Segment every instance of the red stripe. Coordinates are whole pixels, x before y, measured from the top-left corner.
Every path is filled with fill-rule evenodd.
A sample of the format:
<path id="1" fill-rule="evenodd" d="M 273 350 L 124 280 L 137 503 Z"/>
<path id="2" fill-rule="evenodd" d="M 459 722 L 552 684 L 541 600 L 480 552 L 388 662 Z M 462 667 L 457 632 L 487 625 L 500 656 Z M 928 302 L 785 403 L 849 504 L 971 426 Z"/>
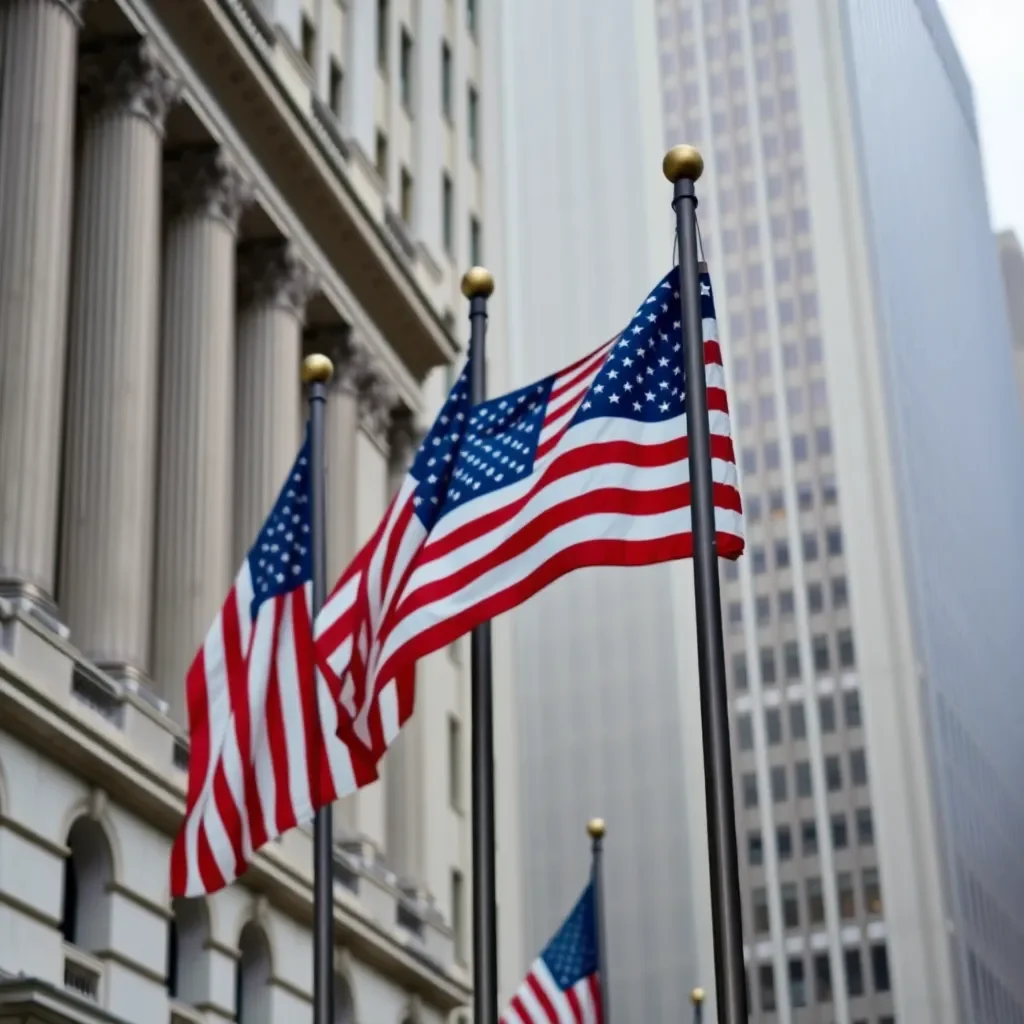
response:
<path id="1" fill-rule="evenodd" d="M 548 408 L 559 398 L 574 389 L 587 379 L 595 377 L 606 360 L 611 345 L 610 341 L 606 347 L 601 348 L 591 357 L 558 375 L 548 399 Z M 570 403 L 551 414 L 545 416 L 545 424 L 551 419 L 564 415 L 567 409 L 571 407 Z"/>
<path id="2" fill-rule="evenodd" d="M 526 978 L 525 983 L 546 1016 L 547 1020 L 554 1024 L 558 1024 L 559 1018 L 558 1012 L 552 1003 L 544 989 L 532 971 Z"/>
<path id="3" fill-rule="evenodd" d="M 510 1002 L 510 1006 L 518 1015 L 521 1020 L 527 1024 L 533 1024 L 533 1017 L 527 1009 L 520 996 L 516 993 Z"/>
<path id="4" fill-rule="evenodd" d="M 593 973 L 587 980 L 591 1000 L 596 1012 L 595 1017 L 595 1024 L 602 1024 L 604 1017 L 604 1009 L 601 997 L 599 973 Z"/>
<path id="5" fill-rule="evenodd" d="M 565 993 L 575 1024 L 585 1024 L 584 1012 L 578 995 L 574 987 L 569 989 Z"/>

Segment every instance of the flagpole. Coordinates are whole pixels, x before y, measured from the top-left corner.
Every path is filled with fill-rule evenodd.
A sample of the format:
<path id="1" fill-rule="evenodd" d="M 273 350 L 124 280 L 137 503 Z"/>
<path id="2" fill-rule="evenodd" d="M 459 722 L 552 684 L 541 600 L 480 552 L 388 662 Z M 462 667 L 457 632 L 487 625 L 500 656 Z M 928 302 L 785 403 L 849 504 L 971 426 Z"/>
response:
<path id="1" fill-rule="evenodd" d="M 333 839 L 332 808 L 329 803 L 317 811 L 314 821 L 314 897 L 313 1024 L 334 1024 L 333 989 Z M 326 355 L 310 354 L 302 362 L 302 381 L 309 386 L 310 468 L 312 589 L 311 615 L 314 619 L 325 601 L 326 585 L 324 409 L 327 395 L 326 386 L 333 375 L 333 364 Z"/>
<path id="2" fill-rule="evenodd" d="M 705 993 L 702 987 L 695 987 L 691 992 L 691 1002 L 693 1006 L 693 1024 L 702 1024 L 703 1018 L 703 1005 L 705 998 Z"/>
<path id="3" fill-rule="evenodd" d="M 663 172 L 674 187 L 673 201 L 679 242 L 679 281 L 684 343 L 685 389 L 696 609 L 697 644 L 708 834 L 716 994 L 719 1024 L 748 1024 L 742 925 L 724 651 L 717 557 L 710 442 L 697 245 L 695 184 L 704 169 L 701 154 L 691 146 L 676 146 L 663 157 Z"/>
<path id="4" fill-rule="evenodd" d="M 605 924 L 605 909 L 603 867 L 603 843 L 606 832 L 606 825 L 602 818 L 593 818 L 588 823 L 587 830 L 591 840 L 592 869 L 591 869 L 598 943 L 598 971 L 601 1006 L 600 1018 L 603 1024 L 609 1024 L 611 1017 L 611 1010 L 609 998 L 607 946 Z"/>
<path id="5" fill-rule="evenodd" d="M 498 1024 L 495 837 L 491 627 L 488 621 L 474 628 L 471 638 L 472 768 L 472 816 L 474 1024 Z M 486 399 L 486 349 L 487 301 L 494 289 L 494 277 L 483 267 L 472 267 L 462 278 L 462 290 L 470 305 L 469 315 L 471 328 L 470 349 L 471 363 L 470 400 L 473 407 Z"/>

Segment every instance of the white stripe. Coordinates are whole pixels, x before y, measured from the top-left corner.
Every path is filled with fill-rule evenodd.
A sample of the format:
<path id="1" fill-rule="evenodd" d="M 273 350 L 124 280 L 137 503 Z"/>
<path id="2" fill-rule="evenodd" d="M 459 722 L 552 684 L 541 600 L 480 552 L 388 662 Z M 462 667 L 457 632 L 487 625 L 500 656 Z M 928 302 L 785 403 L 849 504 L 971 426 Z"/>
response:
<path id="1" fill-rule="evenodd" d="M 337 733 L 339 719 L 337 706 L 321 673 L 318 672 L 318 703 L 321 725 L 327 746 L 328 758 L 336 796 L 339 799 L 356 791 L 357 787 L 350 753 L 346 744 L 338 738 Z"/>
<path id="2" fill-rule="evenodd" d="M 538 959 L 533 966 L 531 973 L 549 999 L 557 1014 L 559 1021 L 564 1021 L 568 1024 L 577 1024 L 566 994 L 559 987 L 542 959 Z"/>
<path id="3" fill-rule="evenodd" d="M 289 796 L 291 806 L 300 823 L 312 814 L 312 799 L 308 779 L 307 764 L 310 753 L 306 748 L 306 740 L 302 710 L 304 701 L 297 666 L 292 603 L 296 600 L 306 601 L 311 598 L 311 584 L 306 584 L 301 592 L 287 598 L 283 617 L 277 661 L 278 680 L 282 707 L 282 726 L 284 734 Z M 280 833 L 280 826 L 271 806 L 272 814 L 265 814 L 269 834 L 272 838 Z M 275 789 L 273 769 L 268 744 L 265 760 L 271 782 L 270 789 Z M 265 718 L 269 709 L 265 704 L 261 712 Z"/>
<path id="4" fill-rule="evenodd" d="M 359 590 L 362 574 L 357 572 L 344 585 L 329 596 L 316 620 L 314 636 L 318 637 L 346 614 L 349 608 L 354 604 Z"/>

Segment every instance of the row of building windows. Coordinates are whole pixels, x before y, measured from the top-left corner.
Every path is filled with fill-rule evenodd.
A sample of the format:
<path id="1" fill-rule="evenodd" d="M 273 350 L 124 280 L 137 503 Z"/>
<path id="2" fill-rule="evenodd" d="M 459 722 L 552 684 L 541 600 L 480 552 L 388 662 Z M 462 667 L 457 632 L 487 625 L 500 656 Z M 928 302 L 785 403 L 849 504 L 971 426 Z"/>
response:
<path id="1" fill-rule="evenodd" d="M 778 440 L 769 440 L 763 446 L 760 467 L 766 472 L 774 472 L 781 469 L 781 450 Z M 814 453 L 821 458 L 826 458 L 833 453 L 831 431 L 828 426 L 816 427 L 813 433 L 813 443 Z M 758 450 L 753 446 L 743 447 L 741 454 L 741 465 L 744 475 L 754 476 L 759 470 Z M 798 434 L 793 437 L 793 451 L 794 461 L 798 463 L 806 462 L 810 456 L 810 443 L 806 435 Z M 771 419 L 774 419 L 774 399 L 771 399 Z"/>
<path id="2" fill-rule="evenodd" d="M 873 814 L 870 807 L 856 808 L 853 813 L 855 842 L 857 846 L 867 848 L 874 846 Z M 781 823 L 776 826 L 775 840 L 777 857 L 780 863 L 787 862 L 797 855 L 796 840 L 793 827 L 787 823 Z M 799 841 L 799 855 L 803 857 L 817 857 L 819 850 L 817 824 L 813 818 L 801 821 L 797 830 Z M 833 850 L 844 850 L 850 848 L 852 844 L 849 826 L 849 818 L 846 812 L 836 812 L 831 816 L 830 827 Z M 747 831 L 747 862 L 752 867 L 758 867 L 764 864 L 764 842 L 760 828 Z M 809 769 L 806 778 L 810 785 Z M 809 788 L 806 795 L 810 795 Z"/>
<path id="3" fill-rule="evenodd" d="M 769 707 L 764 710 L 765 735 L 769 746 L 781 745 L 787 740 L 783 713 L 781 707 Z M 840 702 L 842 707 L 844 724 L 847 729 L 856 729 L 862 727 L 862 716 L 859 693 L 856 689 L 843 692 Z M 806 740 L 806 722 L 805 709 L 802 701 L 788 704 L 788 738 L 791 743 Z M 838 722 L 835 698 L 831 695 L 824 695 L 818 698 L 819 720 L 822 735 L 836 732 Z M 750 750 L 753 746 L 752 714 L 748 712 L 737 714 L 736 725 L 739 749 Z"/>
<path id="4" fill-rule="evenodd" d="M 809 615 L 816 615 L 825 611 L 825 593 L 823 583 L 814 580 L 806 586 Z M 847 608 L 849 600 L 846 577 L 839 576 L 830 580 L 831 604 L 834 611 Z M 758 626 L 769 626 L 773 620 L 771 595 L 756 595 L 755 600 L 755 620 Z M 791 619 L 795 613 L 794 591 L 787 588 L 778 592 L 776 601 L 778 618 L 783 621 Z M 828 671 L 830 666 L 830 653 L 826 637 L 821 637 L 814 649 L 815 668 L 819 671 Z M 794 666 L 792 679 L 799 677 L 799 653 L 792 648 L 784 656 L 788 674 L 790 665 Z M 742 623 L 742 605 L 738 614 L 730 604 L 728 615 L 730 626 L 738 630 Z M 738 574 L 726 574 L 730 581 L 738 578 Z M 850 653 L 852 659 L 852 640 Z"/>
<path id="5" fill-rule="evenodd" d="M 781 647 L 781 666 L 776 658 L 777 652 L 775 646 L 764 646 L 759 649 L 758 658 L 762 685 L 769 686 L 776 684 L 783 678 L 787 681 L 798 681 L 803 677 L 798 640 L 788 640 Z M 836 631 L 837 658 L 833 662 L 830 638 L 825 634 L 816 634 L 811 638 L 813 667 L 816 674 L 825 674 L 832 670 L 833 664 L 841 670 L 852 670 L 856 664 L 855 651 L 852 630 L 847 628 Z M 735 652 L 732 657 L 732 680 L 736 692 L 746 691 L 750 685 L 746 652 Z M 730 628 L 738 629 L 742 622 L 742 606 L 737 602 L 729 602 L 728 611 Z"/>
<path id="6" fill-rule="evenodd" d="M 819 535 L 815 532 L 805 530 L 801 539 L 802 556 L 805 562 L 816 562 L 822 553 Z M 772 548 L 772 567 L 780 571 L 790 568 L 791 563 L 789 541 L 784 538 L 776 539 Z M 843 553 L 843 541 L 841 528 L 836 525 L 825 530 L 824 554 L 828 557 L 840 557 Z M 753 545 L 749 551 L 753 575 L 761 575 L 768 571 L 769 567 L 768 551 L 764 545 Z"/>
<path id="7" fill-rule="evenodd" d="M 803 344 L 803 360 L 808 365 L 819 365 L 822 361 L 822 345 L 820 337 L 815 333 L 805 337 Z M 756 351 L 753 361 L 753 379 L 769 379 L 772 371 L 772 356 L 769 349 L 763 348 Z M 735 383 L 744 384 L 751 379 L 751 362 L 746 355 L 735 355 L 732 361 L 732 376 Z M 798 368 L 801 364 L 801 346 L 796 342 L 788 342 L 783 345 L 782 355 L 784 368 L 788 370 Z M 756 307 L 751 311 L 749 322 L 758 332 L 766 330 L 766 318 L 763 307 Z M 742 334 L 740 339 L 730 339 L 734 345 L 743 338 Z M 765 327 L 757 326 L 763 323 Z"/>
<path id="8" fill-rule="evenodd" d="M 804 900 L 801 899 L 801 888 L 795 881 L 780 884 L 780 902 L 782 910 L 782 927 L 788 931 L 797 930 L 805 926 L 819 926 L 825 923 L 824 889 L 820 876 L 806 879 L 803 889 Z M 878 868 L 870 867 L 860 871 L 860 901 L 864 915 L 875 917 L 881 916 L 883 912 L 882 894 Z M 854 873 L 847 871 L 836 873 L 836 884 L 839 918 L 845 921 L 855 920 L 858 915 L 858 899 Z M 770 930 L 768 893 L 763 886 L 752 891 L 752 910 L 754 931 L 757 936 L 768 935 Z"/>
<path id="9" fill-rule="evenodd" d="M 789 765 L 772 765 L 769 773 L 771 800 L 777 804 L 787 802 L 790 798 Z M 792 794 L 795 799 L 809 799 L 812 795 L 812 779 L 809 761 L 803 760 L 794 764 Z M 844 788 L 844 778 L 841 754 L 829 754 L 824 757 L 825 784 L 828 792 L 838 792 Z M 867 762 L 864 750 L 859 748 L 849 752 L 849 785 L 856 787 L 866 786 L 868 782 Z M 759 802 L 756 772 L 746 772 L 741 777 L 742 804 L 745 808 L 752 809 L 757 808 Z"/>
<path id="10" fill-rule="evenodd" d="M 786 410 L 791 415 L 801 415 L 805 410 L 822 411 L 828 408 L 827 384 L 823 378 L 812 378 L 806 388 L 794 385 L 786 389 Z M 736 403 L 736 421 L 741 429 L 751 428 L 754 424 L 756 407 L 758 421 L 763 424 L 773 423 L 776 419 L 776 400 L 774 394 L 762 393 L 757 396 L 756 404 L 748 399 L 742 399 Z M 810 455 L 810 445 L 807 435 L 797 433 L 792 440 L 793 459 L 796 463 L 807 461 Z M 827 438 L 828 450 L 818 454 L 830 454 L 830 438 Z"/>
<path id="11" fill-rule="evenodd" d="M 743 497 L 745 519 L 752 524 L 760 523 L 766 513 L 774 519 L 784 518 L 786 512 L 785 495 L 780 487 L 769 490 L 766 497 L 756 493 L 751 493 L 745 486 Z M 800 512 L 807 512 L 814 509 L 816 494 L 820 490 L 820 503 L 825 508 L 836 505 L 838 501 L 838 493 L 834 478 L 829 474 L 820 475 L 817 485 L 810 481 L 798 481 L 795 486 L 797 505 Z M 737 565 L 734 561 L 730 565 Z"/>
<path id="12" fill-rule="evenodd" d="M 806 1007 L 812 999 L 817 1003 L 831 1003 L 833 999 L 833 987 L 830 962 L 828 953 L 818 953 L 811 958 L 811 984 L 809 984 L 804 957 L 790 957 L 787 963 L 787 979 L 790 1003 L 795 1008 Z M 843 950 L 843 964 L 848 997 L 854 998 L 868 994 L 867 972 L 870 972 L 872 988 L 875 993 L 888 993 L 891 989 L 887 950 L 883 942 L 869 946 L 866 972 L 861 949 L 856 947 Z M 778 1007 L 773 964 L 765 963 L 757 967 L 758 992 L 760 1007 L 764 1012 L 775 1012 Z M 890 1015 L 879 1017 L 879 1024 L 895 1024 L 895 1018 Z M 861 1020 L 854 1024 L 865 1024 Z"/>
<path id="13" fill-rule="evenodd" d="M 1011 1021 L 1015 1024 L 1024 1024 L 1024 1009 L 998 978 L 978 958 L 973 951 L 969 949 L 968 954 L 969 975 L 972 999 L 975 1008 L 985 1014 L 985 1019 L 996 1021 Z"/>
<path id="14" fill-rule="evenodd" d="M 773 262 L 775 283 L 782 286 L 793 280 L 794 274 L 799 277 L 812 275 L 815 268 L 812 250 L 799 247 L 792 256 L 785 254 L 775 256 Z M 731 270 L 726 273 L 726 295 L 731 298 L 741 298 L 746 291 L 761 291 L 765 286 L 764 267 L 758 262 L 747 263 L 744 271 Z M 752 315 L 749 321 L 741 314 L 735 314 L 736 320 L 730 319 L 731 338 L 746 338 L 748 324 L 756 331 L 766 329 L 758 326 Z M 743 206 L 753 207 L 757 200 L 752 183 L 744 183 L 738 188 Z M 773 176 L 768 179 L 768 199 L 774 199 L 782 196 L 783 183 L 781 177 Z M 720 208 L 726 213 L 733 206 L 733 192 L 727 189 L 720 192 Z M 739 333 L 734 335 L 731 328 L 736 328 Z"/>

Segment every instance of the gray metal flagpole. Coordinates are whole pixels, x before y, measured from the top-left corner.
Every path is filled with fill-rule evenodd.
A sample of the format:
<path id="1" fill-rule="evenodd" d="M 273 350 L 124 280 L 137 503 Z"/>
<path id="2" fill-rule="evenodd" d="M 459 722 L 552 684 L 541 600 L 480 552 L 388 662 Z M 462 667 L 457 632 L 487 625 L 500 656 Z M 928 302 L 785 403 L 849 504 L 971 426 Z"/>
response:
<path id="1" fill-rule="evenodd" d="M 589 821 L 587 828 L 591 841 L 592 867 L 591 871 L 598 944 L 599 985 L 601 1004 L 601 1013 L 600 1018 L 604 1024 L 609 1024 L 611 1013 L 609 997 L 607 942 L 605 924 L 605 906 L 603 876 L 603 843 L 606 832 L 605 820 L 599 818 L 594 818 Z"/>
<path id="2" fill-rule="evenodd" d="M 703 1005 L 705 998 L 705 993 L 702 987 L 695 987 L 691 992 L 691 1002 L 693 1006 L 693 1024 L 702 1024 L 703 1018 Z"/>
<path id="3" fill-rule="evenodd" d="M 333 989 L 333 840 L 332 807 L 328 804 L 316 813 L 314 824 L 314 901 L 313 1024 L 334 1024 Z M 324 409 L 326 401 L 326 386 L 333 375 L 333 364 L 326 355 L 312 354 L 303 359 L 302 380 L 309 388 L 311 539 L 312 571 L 312 613 L 314 620 L 326 598 L 325 483 Z"/>
<path id="4" fill-rule="evenodd" d="M 676 216 L 679 247 L 679 281 L 684 347 L 685 397 L 689 456 L 698 661 L 708 833 L 716 992 L 719 1024 L 747 1024 L 748 1018 L 743 950 L 742 924 L 724 652 L 719 583 L 698 260 L 695 183 L 703 171 L 703 158 L 693 146 L 676 146 L 663 157 L 663 174 L 674 185 L 673 206 Z"/>
<path id="5" fill-rule="evenodd" d="M 498 1004 L 493 732 L 492 661 L 490 622 L 476 626 L 471 635 L 472 798 L 473 935 L 474 1024 L 498 1024 Z M 483 267 L 472 267 L 462 278 L 462 290 L 470 305 L 469 313 L 471 329 L 470 347 L 471 365 L 470 399 L 473 406 L 486 400 L 486 349 L 487 301 L 494 289 L 494 277 Z"/>

